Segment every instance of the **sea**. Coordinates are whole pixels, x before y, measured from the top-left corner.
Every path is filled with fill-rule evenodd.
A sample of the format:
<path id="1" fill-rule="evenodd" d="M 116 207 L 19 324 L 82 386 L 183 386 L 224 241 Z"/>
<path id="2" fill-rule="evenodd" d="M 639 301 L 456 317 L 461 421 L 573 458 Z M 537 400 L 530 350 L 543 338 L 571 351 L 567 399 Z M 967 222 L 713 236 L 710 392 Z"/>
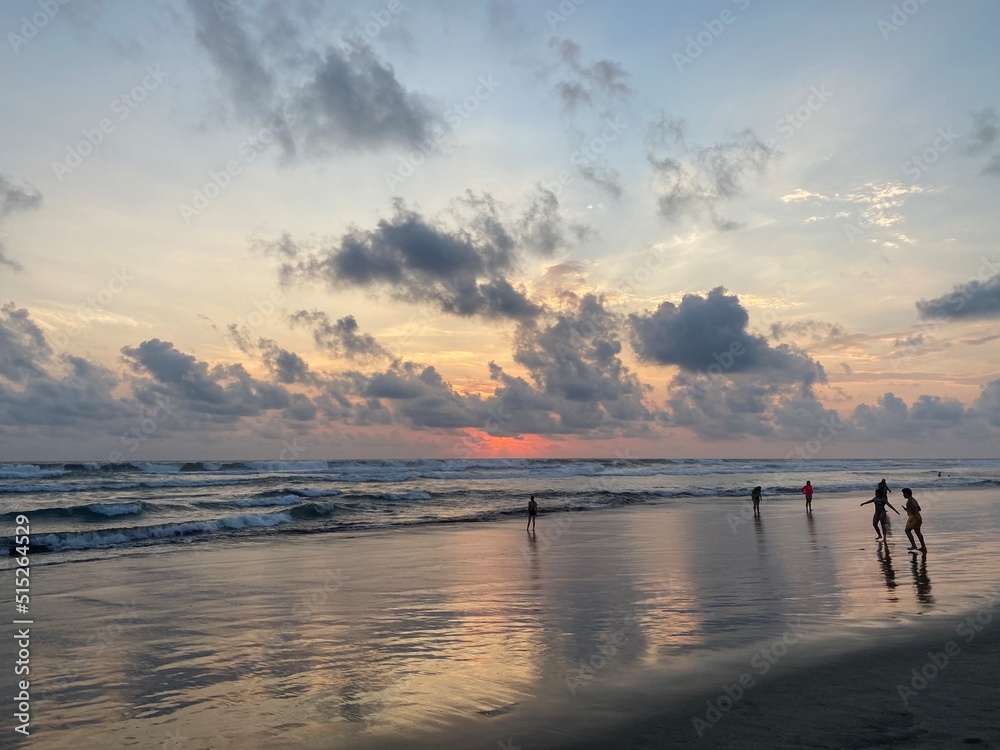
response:
<path id="1" fill-rule="evenodd" d="M 1000 488 L 1000 459 L 743 460 L 731 459 L 507 459 L 425 460 L 359 461 L 202 461 L 118 463 L 52 462 L 0 464 L 0 503 L 4 519 L 0 535 L 0 570 L 14 567 L 16 535 L 29 528 L 33 566 L 175 549 L 177 545 L 236 545 L 281 535 L 336 535 L 376 529 L 404 529 L 437 524 L 477 524 L 525 515 L 528 498 L 534 494 L 542 515 L 559 513 L 595 513 L 629 506 L 748 501 L 752 487 L 762 485 L 764 504 L 802 502 L 801 487 L 808 479 L 815 488 L 814 506 L 843 499 L 868 500 L 883 477 L 896 490 L 908 485 L 918 497 L 929 489 L 945 499 L 951 490 Z"/>

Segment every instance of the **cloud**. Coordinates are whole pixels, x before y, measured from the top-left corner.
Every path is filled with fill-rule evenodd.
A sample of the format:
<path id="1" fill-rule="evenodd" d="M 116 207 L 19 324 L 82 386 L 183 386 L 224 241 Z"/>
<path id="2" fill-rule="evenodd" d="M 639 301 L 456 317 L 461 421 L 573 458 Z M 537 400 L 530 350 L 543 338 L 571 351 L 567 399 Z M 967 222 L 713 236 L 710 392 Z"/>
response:
<path id="1" fill-rule="evenodd" d="M 195 37 L 207 53 L 229 88 L 231 99 L 238 113 L 244 117 L 249 118 L 271 111 L 275 106 L 274 75 L 261 60 L 259 45 L 249 36 L 242 23 L 243 15 L 238 7 L 225 5 L 225 13 L 214 3 L 205 3 L 198 0 L 188 0 L 188 7 L 196 22 Z"/>
<path id="2" fill-rule="evenodd" d="M 972 114 L 972 131 L 963 140 L 962 152 L 968 155 L 979 155 L 988 152 L 998 140 L 1000 133 L 1000 120 L 994 108 L 987 108 Z"/>
<path id="3" fill-rule="evenodd" d="M 721 216 L 719 210 L 724 203 L 743 195 L 750 178 L 764 174 L 778 152 L 766 144 L 749 128 L 734 136 L 732 140 L 707 147 L 687 145 L 684 122 L 664 114 L 658 121 L 650 125 L 647 132 L 647 159 L 653 170 L 657 183 L 658 212 L 666 219 L 676 221 L 708 215 L 714 226 L 721 230 L 738 229 L 738 224 Z"/>
<path id="4" fill-rule="evenodd" d="M 977 416 L 956 399 L 921 394 L 911 406 L 890 392 L 886 392 L 874 406 L 863 404 L 856 407 L 850 420 L 855 431 L 854 437 L 870 440 L 896 439 L 914 442 L 924 440 L 933 435 L 941 436 L 946 431 L 954 431 L 976 420 Z"/>
<path id="5" fill-rule="evenodd" d="M 464 317 L 479 316 L 489 319 L 506 318 L 520 320 L 537 316 L 543 308 L 528 298 L 523 288 L 516 287 L 507 277 L 516 270 L 519 258 L 515 245 L 518 229 L 508 229 L 500 217 L 495 202 L 488 196 L 470 196 L 454 210 L 467 212 L 458 229 L 430 219 L 406 207 L 401 199 L 395 199 L 392 218 L 380 220 L 373 230 L 352 229 L 331 245 L 307 253 L 301 248 L 290 250 L 287 238 L 281 237 L 277 252 L 291 259 L 284 261 L 280 274 L 285 282 L 297 279 L 323 281 L 333 288 L 356 287 L 384 293 L 395 299 L 415 303 L 433 303 L 444 312 Z M 532 238 L 545 250 L 553 246 L 550 203 L 545 205 L 537 216 L 529 215 L 520 228 L 521 236 Z"/>
<path id="6" fill-rule="evenodd" d="M 772 348 L 763 336 L 751 334 L 746 329 L 750 317 L 736 295 L 727 295 L 724 287 L 716 287 L 704 297 L 696 294 L 685 294 L 679 306 L 667 300 L 654 311 L 630 315 L 631 343 L 641 360 L 663 365 L 675 365 L 689 372 L 737 373 L 767 370 L 772 378 L 801 382 L 807 387 L 816 382 L 825 382 L 825 374 L 821 365 L 796 348 L 783 344 Z"/>
<path id="7" fill-rule="evenodd" d="M 330 48 L 314 73 L 313 79 L 299 90 L 291 103 L 290 111 L 308 147 L 315 152 L 323 152 L 331 145 L 347 150 L 374 150 L 385 145 L 414 145 L 428 139 L 432 125 L 437 122 L 424 98 L 408 91 L 397 81 L 392 67 L 378 59 L 370 48 L 352 48 L 348 50 Z"/>
<path id="8" fill-rule="evenodd" d="M 126 346 L 121 349 L 124 360 L 139 377 L 132 381 L 132 389 L 141 403 L 152 404 L 168 398 L 181 405 L 187 418 L 196 421 L 232 422 L 241 417 L 258 416 L 268 411 L 281 410 L 286 417 L 295 420 L 310 420 L 315 416 L 316 408 L 305 395 L 290 392 L 282 386 L 253 378 L 241 364 L 210 365 L 176 349 L 172 343 L 153 338 L 133 347 Z"/>
<path id="9" fill-rule="evenodd" d="M 568 309 L 548 315 L 540 320 L 521 323 L 516 329 L 514 343 L 514 361 L 527 369 L 538 392 L 548 398 L 547 411 L 557 413 L 562 427 L 573 431 L 651 419 L 651 413 L 643 403 L 645 389 L 637 377 L 621 362 L 621 317 L 607 310 L 601 297 L 589 294 L 579 297 L 567 294 Z M 492 377 L 500 381 L 502 371 L 497 369 Z M 509 389 L 516 384 L 509 379 L 506 384 Z M 503 405 L 511 411 L 512 404 Z M 520 396 L 526 393 L 521 387 Z"/>
<path id="10" fill-rule="evenodd" d="M 840 336 L 844 333 L 843 327 L 838 324 L 820 321 L 807 320 L 790 323 L 777 322 L 771 325 L 771 337 L 778 341 L 784 338 L 807 337 L 814 341 L 826 340 Z"/>
<path id="11" fill-rule="evenodd" d="M 397 80 L 393 66 L 380 59 L 368 45 L 347 43 L 314 48 L 304 44 L 309 35 L 281 6 L 272 5 L 251 20 L 240 7 L 226 5 L 223 13 L 216 4 L 189 0 L 188 6 L 195 20 L 195 35 L 222 78 L 237 116 L 256 125 L 268 122 L 289 157 L 301 150 L 322 156 L 334 149 L 346 151 L 372 151 L 388 146 L 411 146 L 425 141 L 440 118 L 432 114 L 427 98 L 409 91 Z"/>
<path id="12" fill-rule="evenodd" d="M 28 210 L 40 207 L 42 203 L 42 197 L 40 193 L 30 186 L 24 187 L 13 184 L 0 175 L 0 222 L 13 212 Z M 16 261 L 7 256 L 4 244 L 0 240 L 0 266 L 5 266 L 15 271 L 22 270 L 22 266 Z"/>
<path id="13" fill-rule="evenodd" d="M 0 308 L 0 376 L 16 383 L 24 382 L 32 376 L 42 374 L 47 363 L 51 359 L 52 351 L 41 328 L 31 320 L 27 310 L 15 307 L 14 303 L 7 303 Z"/>
<path id="14" fill-rule="evenodd" d="M 920 300 L 915 303 L 921 318 L 952 318 L 956 319 L 1000 317 L 1000 273 L 983 281 L 975 280 L 956 285 L 951 293 L 927 300 Z"/>
<path id="15" fill-rule="evenodd" d="M 531 201 L 517 225 L 517 236 L 521 245 L 530 248 L 537 253 L 544 256 L 551 256 L 567 246 L 560 215 L 558 198 L 552 191 L 539 187 L 538 191 Z"/>
<path id="16" fill-rule="evenodd" d="M 573 77 L 559 82 L 554 86 L 565 111 L 572 112 L 583 106 L 592 106 L 596 102 L 607 102 L 611 100 L 625 100 L 631 93 L 631 88 L 623 81 L 629 76 L 619 63 L 609 60 L 599 60 L 585 65 L 581 60 L 581 46 L 572 40 L 553 37 L 548 45 L 556 54 L 561 67 Z"/>
<path id="17" fill-rule="evenodd" d="M 366 359 L 393 358 L 391 352 L 383 346 L 371 335 L 359 333 L 359 327 L 355 317 L 349 315 L 332 323 L 326 313 L 316 310 L 309 311 L 299 310 L 288 317 L 292 325 L 304 325 L 310 329 L 317 345 L 336 356 L 352 359 Z"/>

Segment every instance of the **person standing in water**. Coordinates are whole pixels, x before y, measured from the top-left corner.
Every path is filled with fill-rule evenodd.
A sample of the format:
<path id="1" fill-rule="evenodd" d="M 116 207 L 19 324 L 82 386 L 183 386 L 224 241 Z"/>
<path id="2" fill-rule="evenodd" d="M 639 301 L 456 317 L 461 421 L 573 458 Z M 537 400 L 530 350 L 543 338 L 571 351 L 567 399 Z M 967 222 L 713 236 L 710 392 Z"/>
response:
<path id="1" fill-rule="evenodd" d="M 876 531 L 877 539 L 887 541 L 885 524 L 886 516 L 886 506 L 893 509 L 898 515 L 899 511 L 892 506 L 888 501 L 886 496 L 877 493 L 871 500 L 861 503 L 860 506 L 872 503 L 876 504 L 872 524 Z"/>
<path id="2" fill-rule="evenodd" d="M 904 507 L 908 515 L 905 531 L 910 542 L 909 550 L 917 550 L 916 544 L 914 540 L 914 532 L 919 539 L 920 543 L 919 551 L 926 552 L 926 546 L 921 531 L 922 522 L 921 509 L 915 498 L 913 497 L 911 488 L 903 488 L 902 493 L 906 501 Z"/>
<path id="3" fill-rule="evenodd" d="M 801 488 L 801 492 L 805 495 L 806 508 L 807 512 L 811 512 L 811 504 L 813 492 L 813 487 L 810 480 L 807 480 L 806 484 Z"/>
<path id="4" fill-rule="evenodd" d="M 753 506 L 754 515 L 755 517 L 760 515 L 759 508 L 762 492 L 762 486 L 757 486 L 752 489 L 751 497 Z"/>
<path id="5" fill-rule="evenodd" d="M 534 495 L 531 495 L 528 505 L 528 518 L 527 531 L 533 531 L 537 514 L 537 503 L 535 500 Z"/>

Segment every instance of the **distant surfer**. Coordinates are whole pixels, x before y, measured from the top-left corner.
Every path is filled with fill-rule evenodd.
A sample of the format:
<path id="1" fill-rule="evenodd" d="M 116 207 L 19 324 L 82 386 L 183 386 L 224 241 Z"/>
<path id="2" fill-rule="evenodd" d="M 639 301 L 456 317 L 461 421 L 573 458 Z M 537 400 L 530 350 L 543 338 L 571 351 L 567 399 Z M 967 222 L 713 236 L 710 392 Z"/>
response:
<path id="1" fill-rule="evenodd" d="M 805 495 L 806 508 L 807 512 L 811 512 L 811 504 L 813 493 L 813 487 L 810 480 L 807 480 L 806 484 L 801 488 L 801 492 Z"/>
<path id="2" fill-rule="evenodd" d="M 753 506 L 754 516 L 759 516 L 760 513 L 759 510 L 762 492 L 762 486 L 757 486 L 752 489 L 751 497 Z"/>
<path id="3" fill-rule="evenodd" d="M 871 503 L 875 503 L 875 509 L 872 524 L 876 531 L 878 540 L 886 539 L 886 529 L 885 525 L 886 517 L 886 506 L 893 509 L 898 515 L 899 511 L 889 503 L 886 496 L 878 494 L 873 498 L 860 504 L 862 506 Z"/>
<path id="4" fill-rule="evenodd" d="M 531 495 L 528 504 L 528 518 L 527 531 L 533 531 L 537 514 L 537 503 L 535 500 L 534 495 Z"/>
<path id="5" fill-rule="evenodd" d="M 921 509 L 915 498 L 913 497 L 911 488 L 903 488 L 902 493 L 906 501 L 904 505 L 904 509 L 907 513 L 908 517 L 905 529 L 908 538 L 910 542 L 909 550 L 918 550 L 914 538 L 914 532 L 919 539 L 920 543 L 919 551 L 926 552 L 926 546 L 921 531 L 922 522 Z"/>

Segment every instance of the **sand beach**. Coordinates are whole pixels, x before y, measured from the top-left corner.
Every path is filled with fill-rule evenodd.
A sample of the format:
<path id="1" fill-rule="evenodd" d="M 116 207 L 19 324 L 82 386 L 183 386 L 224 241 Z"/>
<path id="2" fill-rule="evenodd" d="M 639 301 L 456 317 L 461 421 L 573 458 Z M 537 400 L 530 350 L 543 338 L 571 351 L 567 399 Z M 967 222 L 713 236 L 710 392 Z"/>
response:
<path id="1" fill-rule="evenodd" d="M 815 499 L 809 516 L 798 498 L 764 499 L 759 520 L 751 517 L 749 497 L 540 516 L 534 537 L 526 533 L 522 519 L 333 535 L 305 534 L 224 545 L 179 544 L 151 555 L 140 552 L 34 567 L 31 734 L 24 738 L 5 727 L 4 746 L 31 748 L 282 748 L 831 747 L 1000 747 L 998 657 L 1000 514 L 995 491 L 970 490 L 923 498 L 928 554 L 907 553 L 902 519 L 892 516 L 888 548 L 875 542 L 869 511 L 850 495 Z M 12 638 L 6 638 L 0 658 L 13 663 Z"/>

